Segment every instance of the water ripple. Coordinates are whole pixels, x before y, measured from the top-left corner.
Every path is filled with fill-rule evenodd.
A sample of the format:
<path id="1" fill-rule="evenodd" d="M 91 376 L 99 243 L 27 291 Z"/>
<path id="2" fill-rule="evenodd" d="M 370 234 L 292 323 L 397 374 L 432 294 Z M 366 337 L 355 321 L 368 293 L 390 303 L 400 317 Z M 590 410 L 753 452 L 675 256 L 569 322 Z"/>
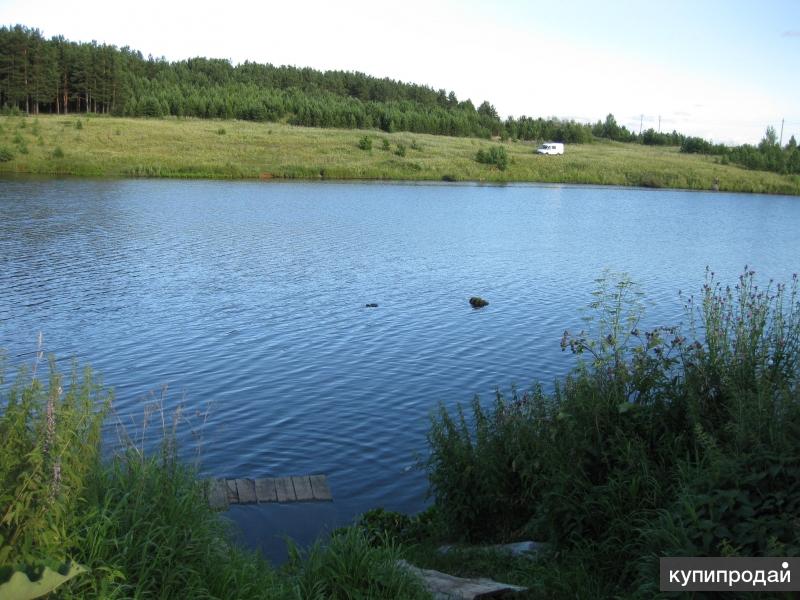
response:
<path id="1" fill-rule="evenodd" d="M 800 207 L 794 198 L 574 187 L 137 181 L 0 180 L 0 341 L 12 365 L 31 362 L 37 333 L 44 331 L 47 350 L 92 364 L 117 391 L 116 410 L 125 422 L 142 414 L 144 403 L 160 398 L 160 385 L 169 386 L 164 401 L 170 410 L 182 402 L 196 422 L 209 410 L 202 432 L 203 473 L 248 476 L 328 472 L 336 500 L 335 509 L 271 507 L 231 512 L 247 528 L 279 527 L 302 536 L 311 514 L 322 520 L 317 528 L 343 523 L 359 512 L 378 505 L 414 512 L 425 506 L 424 474 L 410 468 L 425 451 L 428 417 L 440 401 L 449 406 L 538 381 L 548 386 L 574 363 L 558 346 L 564 328 L 581 329 L 581 310 L 590 300 L 595 278 L 605 269 L 627 272 L 644 287 L 650 301 L 648 323 L 672 323 L 683 318 L 677 290 L 697 291 L 707 264 L 728 281 L 747 263 L 769 276 L 785 280 L 798 268 Z M 188 425 L 179 430 L 186 458 L 192 457 L 197 441 Z M 477 293 L 491 302 L 481 311 L 471 310 L 466 300 Z"/>

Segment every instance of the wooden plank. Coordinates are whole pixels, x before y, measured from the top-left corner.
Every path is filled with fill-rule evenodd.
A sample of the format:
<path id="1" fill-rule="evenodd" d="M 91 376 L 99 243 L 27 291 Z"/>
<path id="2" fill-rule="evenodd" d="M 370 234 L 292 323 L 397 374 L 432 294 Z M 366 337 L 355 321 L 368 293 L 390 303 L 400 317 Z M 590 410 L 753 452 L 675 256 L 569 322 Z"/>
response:
<path id="1" fill-rule="evenodd" d="M 296 497 L 292 481 L 290 477 L 284 477 L 275 479 L 276 493 L 278 502 L 291 502 L 296 501 Z"/>
<path id="2" fill-rule="evenodd" d="M 312 488 L 308 476 L 293 476 L 292 479 L 297 501 L 304 501 L 313 500 Z"/>
<path id="3" fill-rule="evenodd" d="M 251 503 L 256 503 L 256 495 L 254 481 L 250 479 L 235 479 L 240 504 Z"/>
<path id="4" fill-rule="evenodd" d="M 208 498 L 209 506 L 214 510 L 227 510 L 229 505 L 228 496 L 228 489 L 225 480 L 219 479 L 209 480 Z"/>
<path id="5" fill-rule="evenodd" d="M 237 504 L 239 502 L 238 493 L 236 487 L 235 480 L 226 480 L 226 483 L 229 503 L 233 504 Z"/>
<path id="6" fill-rule="evenodd" d="M 271 478 L 261 478 L 255 480 L 255 490 L 257 502 L 277 502 L 277 496 L 275 480 Z"/>
<path id="7" fill-rule="evenodd" d="M 311 475 L 309 479 L 311 486 L 314 499 L 324 501 L 332 501 L 332 495 L 328 485 L 327 480 L 325 475 Z"/>

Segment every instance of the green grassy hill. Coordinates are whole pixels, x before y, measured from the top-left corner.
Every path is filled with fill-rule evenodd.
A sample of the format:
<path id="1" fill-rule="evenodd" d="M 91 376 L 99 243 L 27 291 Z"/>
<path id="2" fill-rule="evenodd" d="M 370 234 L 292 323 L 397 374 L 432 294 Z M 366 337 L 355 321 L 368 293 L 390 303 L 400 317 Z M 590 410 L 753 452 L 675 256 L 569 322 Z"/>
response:
<path id="1" fill-rule="evenodd" d="M 800 194 L 800 178 L 718 164 L 714 157 L 680 154 L 677 149 L 610 142 L 568 146 L 565 156 L 539 156 L 534 153 L 535 145 L 527 142 L 502 142 L 511 160 L 506 170 L 476 162 L 476 152 L 502 143 L 478 139 L 375 131 L 306 128 L 277 123 L 184 119 L 151 119 L 44 115 L 37 117 L 0 117 L 0 166 L 0 173 L 17 173 L 113 177 L 263 178 L 436 180 L 549 182 L 678 188 L 709 190 L 718 178 L 720 191 Z M 372 140 L 372 150 L 361 150 L 358 142 L 366 135 Z"/>

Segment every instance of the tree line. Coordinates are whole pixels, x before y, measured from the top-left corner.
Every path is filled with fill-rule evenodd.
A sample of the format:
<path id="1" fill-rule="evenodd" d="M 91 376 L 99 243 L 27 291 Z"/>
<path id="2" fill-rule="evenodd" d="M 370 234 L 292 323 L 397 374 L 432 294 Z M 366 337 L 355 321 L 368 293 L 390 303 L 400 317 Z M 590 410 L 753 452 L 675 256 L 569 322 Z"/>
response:
<path id="1" fill-rule="evenodd" d="M 237 65 L 221 59 L 196 58 L 173 62 L 144 55 L 128 47 L 67 41 L 62 35 L 46 39 L 39 30 L 20 25 L 0 28 L 0 106 L 30 114 L 96 113 L 123 116 L 186 116 L 204 118 L 233 118 L 258 121 L 286 121 L 293 124 L 319 127 L 368 128 L 459 136 L 485 137 L 507 135 L 507 126 L 513 129 L 515 137 L 547 136 L 552 131 L 568 133 L 584 127 L 574 122 L 541 121 L 532 127 L 526 118 L 502 123 L 492 103 L 485 101 L 476 108 L 470 100 L 460 101 L 452 91 L 344 71 L 320 71 L 312 69 L 247 62 Z"/>
<path id="2" fill-rule="evenodd" d="M 793 135 L 785 146 L 781 145 L 774 128 L 769 126 L 758 145 L 745 144 L 731 147 L 723 144 L 715 144 L 698 137 L 686 137 L 681 145 L 681 152 L 702 154 L 718 156 L 722 164 L 734 163 L 753 170 L 764 170 L 784 174 L 800 174 L 800 149 Z"/>
<path id="3" fill-rule="evenodd" d="M 471 100 L 458 100 L 455 92 L 347 71 L 320 71 L 316 69 L 245 62 L 236 66 L 223 59 L 196 58 L 173 62 L 148 56 L 128 47 L 68 41 L 62 35 L 46 39 L 39 30 L 18 25 L 0 28 L 0 106 L 5 110 L 36 114 L 94 113 L 136 117 L 159 117 L 168 116 L 286 122 L 302 126 L 371 129 L 472 137 L 588 143 L 597 138 L 648 145 L 680 146 L 681 151 L 719 155 L 722 162 L 733 162 L 752 169 L 763 169 L 786 173 L 800 173 L 800 158 L 793 138 L 784 149 L 776 143 L 774 130 L 757 146 L 745 145 L 731 148 L 677 132 L 663 133 L 650 129 L 638 134 L 617 123 L 613 113 L 593 124 L 555 118 L 509 117 L 503 121 L 489 100 L 476 107 Z"/>
<path id="4" fill-rule="evenodd" d="M 487 100 L 476 107 L 471 100 L 459 100 L 454 92 L 346 71 L 319 71 L 314 69 L 247 62 L 235 66 L 225 59 L 195 58 L 171 63 L 125 47 L 67 41 L 62 35 L 46 39 L 39 30 L 20 25 L 0 28 L 0 107 L 30 114 L 100 113 L 120 116 L 230 118 L 257 121 L 283 121 L 302 126 L 349 128 L 376 128 L 387 132 L 404 131 L 455 136 L 493 137 L 585 143 L 597 136 L 630 141 L 630 133 L 623 127 L 585 124 L 570 120 L 523 117 L 501 120 L 494 106 Z"/>

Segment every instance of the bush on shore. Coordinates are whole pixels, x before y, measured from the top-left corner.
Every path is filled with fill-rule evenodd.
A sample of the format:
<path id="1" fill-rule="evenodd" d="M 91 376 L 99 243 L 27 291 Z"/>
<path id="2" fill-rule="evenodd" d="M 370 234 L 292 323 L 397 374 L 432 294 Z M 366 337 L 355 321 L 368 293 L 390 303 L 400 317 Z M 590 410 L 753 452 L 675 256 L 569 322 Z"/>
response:
<path id="1" fill-rule="evenodd" d="M 549 395 L 540 389 L 498 397 L 489 408 L 475 400 L 468 411 L 459 408 L 454 414 L 441 407 L 429 433 L 431 452 L 427 467 L 437 514 L 450 539 L 492 542 L 531 538 L 548 542 L 554 554 L 548 569 L 539 569 L 541 586 L 575 596 L 590 592 L 584 574 L 591 573 L 591 593 L 651 598 L 658 594 L 658 556 L 791 556 L 800 552 L 800 346 L 800 306 L 796 276 L 788 287 L 778 283 L 759 288 L 753 272 L 746 269 L 734 287 L 721 286 L 709 272 L 700 299 L 687 299 L 688 330 L 665 326 L 647 331 L 640 330 L 641 304 L 629 279 L 601 280 L 596 294 L 594 332 L 565 333 L 561 347 L 580 355 L 579 367 Z"/>

